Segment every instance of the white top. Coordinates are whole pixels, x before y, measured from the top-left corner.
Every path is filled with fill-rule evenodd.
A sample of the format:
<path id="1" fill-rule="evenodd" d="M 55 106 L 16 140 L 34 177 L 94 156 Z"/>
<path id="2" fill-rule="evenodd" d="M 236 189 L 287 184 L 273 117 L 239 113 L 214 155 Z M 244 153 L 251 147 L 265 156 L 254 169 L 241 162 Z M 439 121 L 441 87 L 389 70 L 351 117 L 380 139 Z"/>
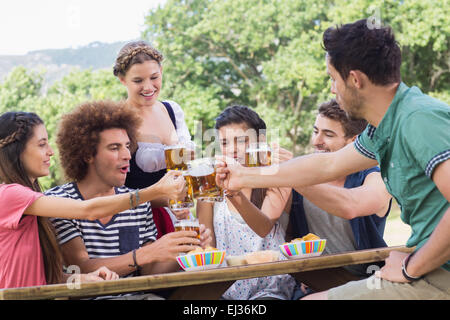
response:
<path id="1" fill-rule="evenodd" d="M 136 163 L 139 168 L 145 172 L 155 172 L 166 168 L 164 152 L 166 145 L 159 143 L 138 142 L 138 148 L 136 152 Z M 170 104 L 173 110 L 175 116 L 176 122 L 176 133 L 178 137 L 178 142 L 183 143 L 192 144 L 190 134 L 184 118 L 184 113 L 180 106 L 176 102 L 172 101 L 165 101 Z"/>
<path id="2" fill-rule="evenodd" d="M 230 211 L 225 200 L 222 202 L 216 202 L 214 206 L 214 229 L 216 240 L 216 245 L 219 250 L 225 250 L 227 255 L 231 256 L 242 255 L 252 252 L 264 250 L 274 250 L 279 252 L 279 245 L 285 243 L 284 232 L 279 220 L 274 226 L 270 232 L 266 237 L 262 238 L 255 233 L 245 222 L 239 213 Z M 292 276 L 286 274 L 282 275 L 238 280 L 223 294 L 222 298 L 229 300 L 250 300 L 270 297 L 275 299 L 290 300 L 292 296 L 295 285 L 295 281 Z M 286 259 L 285 257 L 280 254 L 280 259 Z"/>

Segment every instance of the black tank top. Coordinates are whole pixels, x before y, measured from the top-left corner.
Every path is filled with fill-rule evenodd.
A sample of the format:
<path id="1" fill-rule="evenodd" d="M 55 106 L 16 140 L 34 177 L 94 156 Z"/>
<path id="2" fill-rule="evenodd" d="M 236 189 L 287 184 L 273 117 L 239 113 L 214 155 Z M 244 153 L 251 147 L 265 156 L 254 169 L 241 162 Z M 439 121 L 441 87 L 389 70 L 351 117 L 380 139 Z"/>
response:
<path id="1" fill-rule="evenodd" d="M 130 161 L 130 170 L 127 175 L 125 186 L 134 189 L 141 189 L 149 186 L 154 184 L 160 180 L 166 173 L 166 169 L 161 170 L 153 172 L 144 172 L 137 166 L 135 157 L 137 153 L 134 153 Z M 168 102 L 162 102 L 166 108 L 169 114 L 171 120 L 176 130 L 177 128 L 175 115 L 173 110 L 171 106 Z"/>

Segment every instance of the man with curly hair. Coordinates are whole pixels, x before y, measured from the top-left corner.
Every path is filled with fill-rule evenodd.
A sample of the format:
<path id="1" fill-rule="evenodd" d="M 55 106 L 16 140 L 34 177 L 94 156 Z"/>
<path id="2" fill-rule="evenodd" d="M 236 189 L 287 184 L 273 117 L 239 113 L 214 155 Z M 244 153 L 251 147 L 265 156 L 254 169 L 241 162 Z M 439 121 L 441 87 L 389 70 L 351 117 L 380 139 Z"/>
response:
<path id="1" fill-rule="evenodd" d="M 77 107 L 71 113 L 64 115 L 58 130 L 57 141 L 62 167 L 66 175 L 72 182 L 48 190 L 45 194 L 82 200 L 113 194 L 128 193 L 132 190 L 124 186 L 131 159 L 131 152 L 136 149 L 136 131 L 141 121 L 138 115 L 120 103 L 100 101 L 85 103 Z M 52 219 L 61 245 L 65 264 L 79 266 L 82 272 L 97 269 L 99 265 L 106 266 L 123 277 L 146 274 L 174 271 L 178 269 L 175 257 L 181 253 L 192 249 L 191 245 L 208 244 L 208 233 L 202 228 L 202 243 L 195 237 L 196 233 L 174 232 L 168 233 L 156 240 L 157 232 L 152 215 L 151 204 L 147 202 L 129 210 L 96 221 L 82 220 Z M 158 183 L 163 191 L 167 181 L 163 178 Z"/>

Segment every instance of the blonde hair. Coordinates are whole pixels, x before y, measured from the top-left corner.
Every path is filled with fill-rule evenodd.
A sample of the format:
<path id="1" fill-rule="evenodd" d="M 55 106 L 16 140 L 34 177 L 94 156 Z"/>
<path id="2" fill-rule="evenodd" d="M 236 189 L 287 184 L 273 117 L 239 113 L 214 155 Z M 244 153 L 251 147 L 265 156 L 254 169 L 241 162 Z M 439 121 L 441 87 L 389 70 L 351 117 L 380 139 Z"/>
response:
<path id="1" fill-rule="evenodd" d="M 126 44 L 119 52 L 114 65 L 113 72 L 115 76 L 124 76 L 133 64 L 143 63 L 144 61 L 155 60 L 160 66 L 163 59 L 164 59 L 162 54 L 145 41 L 135 41 Z"/>

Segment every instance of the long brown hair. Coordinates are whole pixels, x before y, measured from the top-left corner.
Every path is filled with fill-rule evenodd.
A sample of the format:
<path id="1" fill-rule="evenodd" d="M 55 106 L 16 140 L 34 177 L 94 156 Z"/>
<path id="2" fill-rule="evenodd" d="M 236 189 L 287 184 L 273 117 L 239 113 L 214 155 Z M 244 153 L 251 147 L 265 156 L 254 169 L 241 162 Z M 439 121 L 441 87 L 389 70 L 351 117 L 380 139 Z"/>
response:
<path id="1" fill-rule="evenodd" d="M 26 144 L 33 135 L 35 127 L 44 123 L 36 114 L 25 112 L 7 112 L 0 116 L 0 181 L 7 184 L 16 183 L 28 187 L 34 191 L 41 192 L 40 186 L 37 180 L 31 181 L 21 160 L 20 156 L 24 151 Z M 47 284 L 62 283 L 62 265 L 63 263 L 61 251 L 55 236 L 54 228 L 48 218 L 42 217 L 37 217 L 38 225 L 39 239 L 43 257 Z"/>

